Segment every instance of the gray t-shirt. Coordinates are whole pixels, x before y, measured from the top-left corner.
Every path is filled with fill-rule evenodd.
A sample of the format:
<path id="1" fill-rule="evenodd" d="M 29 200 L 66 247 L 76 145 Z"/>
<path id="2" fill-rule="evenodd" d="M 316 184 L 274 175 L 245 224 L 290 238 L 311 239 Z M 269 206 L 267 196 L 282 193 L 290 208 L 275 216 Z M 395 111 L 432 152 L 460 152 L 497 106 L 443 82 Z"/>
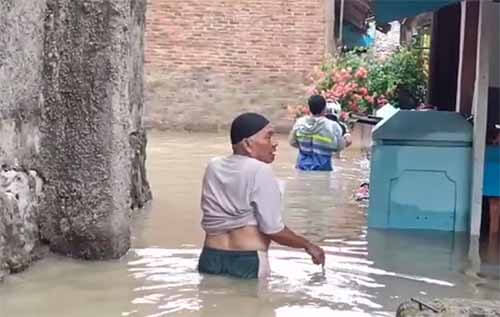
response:
<path id="1" fill-rule="evenodd" d="M 203 181 L 201 199 L 201 208 L 203 215 L 201 224 L 206 233 L 210 235 L 217 235 L 238 228 L 251 225 L 257 226 L 262 233 L 267 234 L 277 233 L 284 229 L 284 225 L 281 214 L 281 196 L 280 187 L 270 165 L 249 157 L 238 155 L 232 155 L 227 157 L 211 159 L 206 169 Z"/>

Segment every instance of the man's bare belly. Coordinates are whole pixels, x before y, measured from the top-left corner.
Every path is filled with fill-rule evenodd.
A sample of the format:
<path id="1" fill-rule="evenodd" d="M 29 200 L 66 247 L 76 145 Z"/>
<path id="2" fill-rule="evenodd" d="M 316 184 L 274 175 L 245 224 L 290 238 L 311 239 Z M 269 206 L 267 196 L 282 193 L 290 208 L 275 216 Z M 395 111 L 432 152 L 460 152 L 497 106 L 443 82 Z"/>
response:
<path id="1" fill-rule="evenodd" d="M 222 233 L 217 235 L 206 235 L 204 246 L 216 249 L 227 250 L 250 251 L 267 251 L 271 240 L 257 230 L 257 226 L 248 226 L 232 230 L 226 233 Z"/>

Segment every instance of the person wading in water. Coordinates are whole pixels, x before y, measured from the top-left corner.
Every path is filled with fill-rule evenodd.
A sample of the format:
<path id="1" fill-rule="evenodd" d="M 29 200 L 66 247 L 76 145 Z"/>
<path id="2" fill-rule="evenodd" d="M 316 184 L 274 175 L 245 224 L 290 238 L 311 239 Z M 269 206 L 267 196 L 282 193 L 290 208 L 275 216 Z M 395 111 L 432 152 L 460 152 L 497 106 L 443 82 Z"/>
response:
<path id="1" fill-rule="evenodd" d="M 342 151 L 346 146 L 348 136 L 343 136 L 343 132 L 341 127 L 338 122 L 333 121 L 325 117 L 326 111 L 326 100 L 320 95 L 311 96 L 308 102 L 311 115 L 302 117 L 297 120 L 289 136 L 290 145 L 299 149 L 296 167 L 297 169 L 307 171 L 332 171 L 332 152 Z"/>
<path id="2" fill-rule="evenodd" d="M 290 230 L 283 222 L 281 211 L 282 196 L 277 179 L 275 178 L 270 164 L 274 161 L 278 143 L 273 140 L 274 132 L 269 121 L 261 115 L 254 113 L 244 113 L 235 118 L 231 126 L 230 137 L 234 154 L 221 158 L 214 158 L 208 163 L 203 180 L 201 198 L 202 219 L 201 224 L 206 234 L 203 249 L 199 258 L 198 270 L 202 273 L 225 275 L 241 278 L 259 278 L 268 276 L 270 272 L 267 252 L 272 241 L 282 245 L 303 250 L 311 256 L 313 263 L 324 265 L 325 257 L 323 249 Z"/>

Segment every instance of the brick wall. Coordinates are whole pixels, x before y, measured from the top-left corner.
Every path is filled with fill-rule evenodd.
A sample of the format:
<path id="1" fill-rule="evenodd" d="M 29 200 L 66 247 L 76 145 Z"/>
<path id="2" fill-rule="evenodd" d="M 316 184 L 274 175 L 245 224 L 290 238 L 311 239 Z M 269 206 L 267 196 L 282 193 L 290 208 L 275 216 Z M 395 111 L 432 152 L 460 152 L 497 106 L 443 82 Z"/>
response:
<path id="1" fill-rule="evenodd" d="M 325 19 L 324 0 L 207 0 L 203 1 L 149 0 L 148 5 L 146 37 L 146 102 L 148 122 L 157 128 L 181 128 L 205 130 L 224 128 L 236 113 L 250 110 L 262 112 L 283 124 L 284 110 L 287 104 L 295 104 L 305 99 L 304 83 L 305 74 L 321 62 L 325 48 Z"/>

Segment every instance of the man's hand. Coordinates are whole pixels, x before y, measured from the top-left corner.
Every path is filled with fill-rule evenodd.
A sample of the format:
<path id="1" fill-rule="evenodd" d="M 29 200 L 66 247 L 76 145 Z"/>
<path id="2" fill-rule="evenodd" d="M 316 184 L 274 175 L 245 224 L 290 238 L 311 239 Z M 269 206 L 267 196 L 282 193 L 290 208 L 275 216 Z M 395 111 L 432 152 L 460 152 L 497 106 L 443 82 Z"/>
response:
<path id="1" fill-rule="evenodd" d="M 268 234 L 267 236 L 273 241 L 279 244 L 287 246 L 294 248 L 298 248 L 303 249 L 312 257 L 313 263 L 319 265 L 319 264 L 324 265 L 325 261 L 325 255 L 323 249 L 316 245 L 310 242 L 303 237 L 296 234 L 291 230 L 286 227 L 281 231 L 274 234 Z"/>
<path id="2" fill-rule="evenodd" d="M 345 141 L 345 147 L 349 147 L 352 143 L 352 138 L 350 134 L 348 133 L 343 136 Z"/>
<path id="3" fill-rule="evenodd" d="M 320 247 L 311 243 L 308 247 L 305 248 L 305 250 L 312 258 L 313 263 L 317 265 L 324 265 L 325 263 L 325 255 L 324 250 Z"/>

